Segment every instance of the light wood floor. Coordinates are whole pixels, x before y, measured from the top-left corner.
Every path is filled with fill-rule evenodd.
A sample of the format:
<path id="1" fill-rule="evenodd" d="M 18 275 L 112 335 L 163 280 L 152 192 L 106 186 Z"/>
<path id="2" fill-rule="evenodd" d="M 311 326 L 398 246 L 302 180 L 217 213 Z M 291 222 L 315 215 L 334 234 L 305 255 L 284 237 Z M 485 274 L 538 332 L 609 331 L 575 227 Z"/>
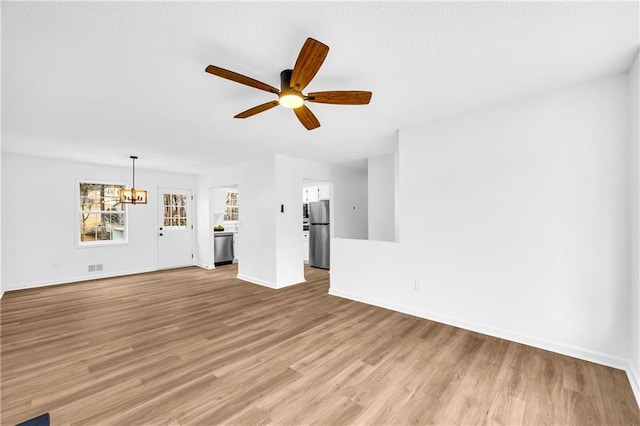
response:
<path id="1" fill-rule="evenodd" d="M 212 271 L 190 268 L 6 293 L 1 303 L 1 424 L 11 425 L 48 411 L 53 425 L 82 424 L 101 425 L 232 424 L 536 424 L 615 425 L 640 424 L 640 414 L 624 372 L 613 369 L 329 295 L 327 271 L 306 268 L 308 283 L 276 291 L 236 280 L 237 266 L 229 265 Z"/>

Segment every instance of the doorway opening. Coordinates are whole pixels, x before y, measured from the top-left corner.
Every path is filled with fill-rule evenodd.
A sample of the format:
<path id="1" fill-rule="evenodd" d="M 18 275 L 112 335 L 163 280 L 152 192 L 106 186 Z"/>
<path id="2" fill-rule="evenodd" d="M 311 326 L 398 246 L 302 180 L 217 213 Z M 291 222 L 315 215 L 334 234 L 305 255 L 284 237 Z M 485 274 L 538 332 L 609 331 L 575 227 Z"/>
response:
<path id="1" fill-rule="evenodd" d="M 307 179 L 303 179 L 302 196 L 302 241 L 303 261 L 305 265 L 305 280 L 307 280 L 308 267 L 330 270 L 330 243 L 331 239 L 334 234 L 331 224 L 333 216 L 332 193 L 333 187 L 332 182 Z"/>
<path id="2" fill-rule="evenodd" d="M 209 221 L 210 225 L 211 243 L 214 267 L 235 263 L 239 263 L 240 253 L 239 235 L 240 233 L 240 205 L 238 188 L 238 184 L 230 184 L 210 188 L 210 214 Z"/>

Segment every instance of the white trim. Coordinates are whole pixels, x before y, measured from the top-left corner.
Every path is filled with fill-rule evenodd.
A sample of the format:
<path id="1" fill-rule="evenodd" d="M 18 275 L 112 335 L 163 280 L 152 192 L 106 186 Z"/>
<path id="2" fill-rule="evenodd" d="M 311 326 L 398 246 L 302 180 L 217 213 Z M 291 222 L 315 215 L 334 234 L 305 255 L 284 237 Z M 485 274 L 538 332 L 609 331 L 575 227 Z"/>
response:
<path id="1" fill-rule="evenodd" d="M 127 245 L 130 243 L 125 240 L 102 240 L 100 241 L 96 241 L 78 242 L 77 248 L 81 249 L 90 248 L 102 247 L 117 246 Z"/>
<path id="2" fill-rule="evenodd" d="M 42 281 L 19 286 L 15 288 L 7 288 L 6 291 L 22 290 L 48 286 L 87 281 L 131 275 L 158 271 L 158 269 L 150 268 L 143 268 L 145 269 L 134 270 L 112 273 L 94 274 L 83 276 L 79 276 L 70 278 L 66 278 L 62 281 L 58 280 L 54 280 Z"/>
<path id="3" fill-rule="evenodd" d="M 249 282 L 249 283 L 261 285 L 272 289 L 278 289 L 278 286 L 270 282 L 269 282 L 255 278 L 240 274 L 239 275 L 238 273 L 237 278 L 238 279 Z"/>
<path id="4" fill-rule="evenodd" d="M 454 318 L 409 307 L 347 292 L 330 288 L 328 294 L 388 309 L 472 331 L 547 350 L 626 371 L 629 365 L 629 360 L 573 346 L 521 334 L 475 322 Z"/>
<path id="5" fill-rule="evenodd" d="M 297 282 L 281 285 L 274 284 L 270 282 L 240 274 L 238 274 L 236 278 L 247 282 L 264 286 L 273 289 L 279 289 L 295 285 L 302 284 L 306 283 L 306 279 L 300 282 Z"/>
<path id="6" fill-rule="evenodd" d="M 306 283 L 306 280 L 303 279 L 303 280 L 299 282 L 295 282 L 278 286 L 277 288 L 280 289 L 280 288 L 284 288 L 296 285 L 298 285 Z"/>
<path id="7" fill-rule="evenodd" d="M 626 369 L 627 376 L 639 408 L 640 406 L 640 375 L 638 371 L 632 362 L 628 362 L 628 365 Z"/>
<path id="8" fill-rule="evenodd" d="M 215 269 L 215 266 L 213 265 L 209 265 L 201 263 L 199 263 L 199 262 L 194 265 L 196 266 L 207 270 L 211 270 Z"/>

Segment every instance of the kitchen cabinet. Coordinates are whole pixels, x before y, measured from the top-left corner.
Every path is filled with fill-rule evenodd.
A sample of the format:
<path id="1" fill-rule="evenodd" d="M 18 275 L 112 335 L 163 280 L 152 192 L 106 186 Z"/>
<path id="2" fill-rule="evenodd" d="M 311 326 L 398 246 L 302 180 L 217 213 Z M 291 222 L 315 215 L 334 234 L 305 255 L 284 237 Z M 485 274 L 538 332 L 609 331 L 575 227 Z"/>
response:
<path id="1" fill-rule="evenodd" d="M 319 186 L 318 188 L 319 200 L 329 200 L 330 198 L 330 188 L 327 184 L 327 186 Z"/>
<path id="2" fill-rule="evenodd" d="M 304 263 L 308 264 L 309 262 L 309 231 L 305 231 L 303 232 L 302 245 L 302 250 Z"/>
<path id="3" fill-rule="evenodd" d="M 303 188 L 303 202 L 315 202 L 321 200 L 326 200 L 330 199 L 330 189 L 329 185 L 323 185 L 319 186 L 311 186 Z"/>
<path id="4" fill-rule="evenodd" d="M 318 194 L 317 187 L 304 187 L 303 190 L 303 203 L 319 201 L 318 200 Z"/>

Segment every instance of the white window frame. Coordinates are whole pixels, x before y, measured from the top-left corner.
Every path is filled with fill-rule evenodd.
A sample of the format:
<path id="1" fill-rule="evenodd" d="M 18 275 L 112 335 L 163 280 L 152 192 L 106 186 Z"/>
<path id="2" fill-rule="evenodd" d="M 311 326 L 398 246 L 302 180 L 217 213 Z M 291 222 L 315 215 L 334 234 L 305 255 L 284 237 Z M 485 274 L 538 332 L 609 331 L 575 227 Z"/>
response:
<path id="1" fill-rule="evenodd" d="M 129 206 L 125 203 L 123 211 L 125 222 L 124 239 L 120 240 L 83 241 L 82 242 L 80 233 L 82 216 L 80 197 L 80 184 L 83 183 L 120 186 L 128 188 L 127 184 L 120 182 L 115 182 L 92 179 L 77 179 L 75 186 L 75 205 L 76 205 L 74 213 L 76 217 L 74 221 L 76 247 L 83 248 L 100 247 L 121 245 L 125 245 L 129 244 L 128 236 L 129 222 Z M 96 211 L 95 213 L 101 213 Z"/>

